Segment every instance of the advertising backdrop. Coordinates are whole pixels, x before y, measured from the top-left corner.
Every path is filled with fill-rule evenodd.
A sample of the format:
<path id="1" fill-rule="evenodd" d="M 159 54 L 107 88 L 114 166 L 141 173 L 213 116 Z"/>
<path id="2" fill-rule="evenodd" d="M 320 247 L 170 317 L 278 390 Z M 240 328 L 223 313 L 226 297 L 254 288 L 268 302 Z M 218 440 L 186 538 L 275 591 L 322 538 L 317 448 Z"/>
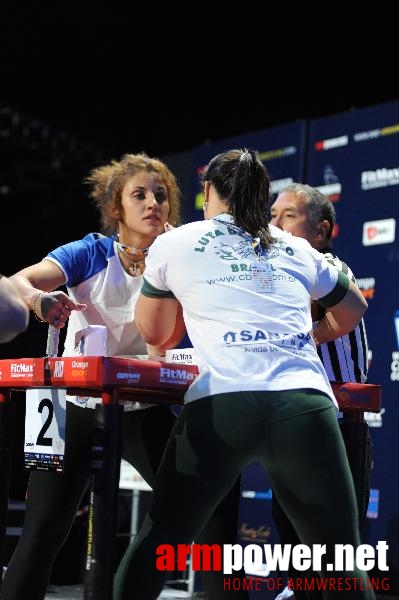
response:
<path id="1" fill-rule="evenodd" d="M 392 584 L 399 573 L 399 464 L 398 436 L 399 408 L 398 402 L 399 384 L 399 289 L 398 283 L 399 251 L 398 237 L 396 229 L 399 216 L 399 102 L 390 102 L 309 122 L 305 182 L 322 190 L 335 204 L 337 219 L 334 246 L 335 253 L 351 267 L 368 303 L 368 310 L 365 315 L 370 353 L 369 383 L 382 384 L 382 415 L 366 413 L 372 436 L 373 449 L 372 490 L 364 542 L 375 546 L 378 540 L 387 540 L 389 545 L 390 576 Z"/>
<path id="2" fill-rule="evenodd" d="M 380 539 L 389 544 L 388 554 L 390 589 L 391 593 L 399 592 L 399 453 L 397 439 L 399 416 L 398 398 L 399 384 L 399 287 L 398 280 L 399 246 L 396 228 L 399 217 L 399 101 L 396 101 L 313 120 L 298 122 L 223 140 L 193 148 L 189 161 L 187 153 L 172 165 L 184 170 L 185 194 L 185 217 L 187 222 L 202 219 L 203 197 L 199 182 L 199 174 L 214 155 L 230 148 L 252 147 L 258 150 L 271 175 L 274 196 L 285 185 L 293 181 L 303 182 L 319 188 L 335 205 L 337 220 L 333 243 L 335 253 L 350 266 L 368 303 L 365 319 L 369 345 L 369 383 L 382 384 L 382 412 L 365 414 L 371 432 L 373 461 L 370 499 L 366 525 L 362 541 L 375 547 Z M 259 464 L 252 464 L 242 473 L 242 493 L 237 540 L 244 546 L 278 543 L 277 531 L 271 513 L 271 487 L 267 474 Z M 261 581 L 261 591 L 251 593 L 251 598 L 275 598 L 280 590 L 279 572 L 269 572 L 265 563 L 262 568 L 250 569 L 247 574 Z M 373 572 L 370 576 L 385 577 L 386 573 Z M 187 177 L 188 169 L 191 173 L 191 183 Z"/>
<path id="3" fill-rule="evenodd" d="M 202 210 L 203 196 L 199 181 L 199 175 L 211 158 L 221 152 L 231 149 L 248 147 L 258 151 L 270 174 L 272 181 L 272 191 L 276 192 L 285 185 L 302 177 L 304 168 L 302 147 L 304 140 L 305 121 L 299 121 L 277 127 L 246 134 L 242 136 L 228 138 L 194 148 L 192 157 L 193 167 L 192 173 L 193 179 L 191 204 L 188 208 L 188 221 L 199 220 L 203 218 Z"/>

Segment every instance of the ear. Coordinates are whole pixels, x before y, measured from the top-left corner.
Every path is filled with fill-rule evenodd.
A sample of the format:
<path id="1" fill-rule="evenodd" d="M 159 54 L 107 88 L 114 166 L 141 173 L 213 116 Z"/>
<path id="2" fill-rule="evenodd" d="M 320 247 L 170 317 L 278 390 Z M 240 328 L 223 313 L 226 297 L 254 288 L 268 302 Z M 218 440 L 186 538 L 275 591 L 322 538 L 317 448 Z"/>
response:
<path id="1" fill-rule="evenodd" d="M 330 223 L 326 220 L 322 220 L 324 221 L 319 222 L 317 226 L 316 227 L 316 235 L 322 239 L 328 239 L 328 233 L 330 229 Z"/>
<path id="2" fill-rule="evenodd" d="M 210 183 L 209 181 L 205 181 L 204 186 L 204 191 L 205 203 L 208 203 L 209 201 Z"/>
<path id="3" fill-rule="evenodd" d="M 111 215 L 114 219 L 118 221 L 122 221 L 122 213 L 120 208 L 115 206 L 111 209 Z"/>

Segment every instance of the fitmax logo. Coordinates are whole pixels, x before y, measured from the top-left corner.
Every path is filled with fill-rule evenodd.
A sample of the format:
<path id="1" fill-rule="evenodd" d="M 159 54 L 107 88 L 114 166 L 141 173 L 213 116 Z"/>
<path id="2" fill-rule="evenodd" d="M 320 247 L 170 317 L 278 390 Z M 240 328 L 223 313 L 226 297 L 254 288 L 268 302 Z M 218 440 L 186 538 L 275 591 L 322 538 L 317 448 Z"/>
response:
<path id="1" fill-rule="evenodd" d="M 167 379 L 172 380 L 176 380 L 193 381 L 195 378 L 195 374 L 187 371 L 183 369 L 174 369 L 162 367 L 160 370 L 160 379 L 162 380 Z"/>

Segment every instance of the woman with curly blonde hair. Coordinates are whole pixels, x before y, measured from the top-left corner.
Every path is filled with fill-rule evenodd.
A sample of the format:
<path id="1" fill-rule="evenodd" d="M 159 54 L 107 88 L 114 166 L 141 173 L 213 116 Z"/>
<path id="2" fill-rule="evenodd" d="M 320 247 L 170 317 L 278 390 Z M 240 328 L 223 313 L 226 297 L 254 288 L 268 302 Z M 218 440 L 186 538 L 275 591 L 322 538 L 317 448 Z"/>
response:
<path id="1" fill-rule="evenodd" d="M 63 355 L 74 355 L 75 334 L 89 325 L 104 325 L 107 329 L 107 355 L 160 355 L 164 349 L 146 346 L 134 321 L 134 309 L 142 286 L 145 261 L 149 248 L 159 235 L 179 224 L 180 192 L 175 176 L 163 162 L 144 153 L 125 155 L 93 170 L 85 180 L 90 187 L 90 195 L 100 213 L 102 233 L 90 233 L 82 239 L 61 246 L 51 252 L 40 262 L 21 270 L 12 277 L 26 303 L 40 320 L 60 329 L 68 322 Z M 23 531 L 7 569 L 0 594 L 1 600 L 44 600 L 54 562 L 72 526 L 76 514 L 90 483 L 92 438 L 96 398 L 67 396 L 66 450 L 63 474 L 35 471 L 30 474 L 25 521 Z M 167 405 L 132 403 L 125 406 L 122 429 L 122 457 L 136 469 L 151 487 L 176 416 Z M 238 482 L 210 520 L 201 537 L 202 541 L 231 541 L 227 536 L 235 534 L 239 492 Z M 220 596 L 212 591 L 222 588 L 224 578 L 218 572 L 202 574 L 209 600 L 219 600 Z M 247 592 L 230 592 L 229 600 L 244 600 L 248 598 Z M 123 573 L 131 561 L 127 551 L 118 569 Z M 176 338 L 176 345 L 186 330 L 182 328 Z M 59 290 L 66 285 L 67 293 Z"/>
<path id="2" fill-rule="evenodd" d="M 125 155 L 119 160 L 93 169 L 86 181 L 90 187 L 90 195 L 100 213 L 102 233 L 89 233 L 82 239 L 65 244 L 52 251 L 41 261 L 18 272 L 11 277 L 22 297 L 39 320 L 60 329 L 68 323 L 63 352 L 64 356 L 74 355 L 75 333 L 90 325 L 104 325 L 107 329 L 107 355 L 147 355 L 147 349 L 134 321 L 134 308 L 142 285 L 146 254 L 156 237 L 179 222 L 180 192 L 175 177 L 164 163 L 143 153 Z M 1 599 L 44 600 L 56 557 L 68 535 L 90 482 L 92 434 L 94 423 L 95 406 L 99 398 L 67 396 L 66 446 L 64 474 L 32 471 L 28 484 L 26 513 L 23 532 L 9 564 L 1 590 Z M 152 484 L 170 431 L 176 418 L 168 406 L 133 403 L 133 407 L 125 408 L 123 420 L 122 456 L 137 469 L 148 483 Z M 152 348 L 151 353 L 160 351 Z"/>

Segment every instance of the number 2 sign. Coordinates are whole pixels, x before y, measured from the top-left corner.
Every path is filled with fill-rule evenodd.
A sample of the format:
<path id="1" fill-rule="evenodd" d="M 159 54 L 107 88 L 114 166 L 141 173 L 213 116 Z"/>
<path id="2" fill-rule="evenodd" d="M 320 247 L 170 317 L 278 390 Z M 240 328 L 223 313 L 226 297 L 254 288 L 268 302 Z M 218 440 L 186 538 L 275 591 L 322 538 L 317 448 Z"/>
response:
<path id="1" fill-rule="evenodd" d="M 66 410 L 66 388 L 29 388 L 26 392 L 25 433 L 24 449 L 25 457 L 25 469 L 30 470 L 57 471 L 62 473 L 64 460 L 65 444 Z"/>

